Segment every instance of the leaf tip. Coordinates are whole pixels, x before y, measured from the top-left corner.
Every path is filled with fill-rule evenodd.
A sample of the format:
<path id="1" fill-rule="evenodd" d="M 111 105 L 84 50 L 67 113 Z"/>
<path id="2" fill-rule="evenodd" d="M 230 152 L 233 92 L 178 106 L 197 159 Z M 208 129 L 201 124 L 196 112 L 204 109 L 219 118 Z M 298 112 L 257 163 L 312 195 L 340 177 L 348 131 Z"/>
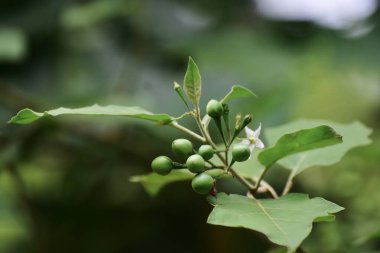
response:
<path id="1" fill-rule="evenodd" d="M 11 124 L 11 123 L 16 124 L 28 124 L 33 122 L 43 115 L 40 114 L 42 113 L 38 113 L 28 108 L 26 108 L 21 110 L 6 123 Z"/>

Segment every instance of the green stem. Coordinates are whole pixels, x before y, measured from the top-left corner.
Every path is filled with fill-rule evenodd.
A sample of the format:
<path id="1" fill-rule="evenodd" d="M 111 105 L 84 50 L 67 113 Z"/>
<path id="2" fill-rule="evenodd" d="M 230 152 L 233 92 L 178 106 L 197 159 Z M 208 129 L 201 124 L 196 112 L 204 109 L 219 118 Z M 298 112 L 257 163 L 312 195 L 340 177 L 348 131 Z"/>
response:
<path id="1" fill-rule="evenodd" d="M 289 176 L 287 180 L 286 184 L 281 195 L 283 196 L 287 194 L 289 192 L 293 185 L 293 181 L 294 175 L 293 171 L 292 171 Z"/>
<path id="2" fill-rule="evenodd" d="M 266 167 L 265 167 L 263 171 L 260 175 L 253 190 L 254 192 L 255 193 L 260 186 L 261 182 L 266 174 L 270 167 L 270 166 Z"/>
<path id="3" fill-rule="evenodd" d="M 241 176 L 231 167 L 230 169 L 229 167 L 229 171 L 231 174 L 233 176 L 241 182 L 249 191 L 252 195 L 252 197 L 255 192 L 254 188 L 255 188 L 250 182 L 243 177 Z"/>
<path id="4" fill-rule="evenodd" d="M 264 187 L 271 196 L 274 199 L 280 198 L 279 197 L 277 193 L 273 187 L 267 182 L 265 180 L 261 180 L 260 184 Z M 259 180 L 258 179 L 257 177 L 253 177 L 252 180 L 256 182 L 255 183 Z"/>
<path id="5" fill-rule="evenodd" d="M 221 118 L 220 117 L 218 118 L 214 118 L 216 124 L 219 132 L 221 134 L 224 144 L 226 147 L 227 149 L 228 145 L 223 131 L 221 122 Z"/>
<path id="6" fill-rule="evenodd" d="M 202 142 L 206 142 L 206 139 L 203 137 L 194 132 L 183 126 L 179 124 L 175 121 L 174 121 L 169 124 L 169 125 L 177 129 L 190 135 L 196 139 L 197 139 Z"/>

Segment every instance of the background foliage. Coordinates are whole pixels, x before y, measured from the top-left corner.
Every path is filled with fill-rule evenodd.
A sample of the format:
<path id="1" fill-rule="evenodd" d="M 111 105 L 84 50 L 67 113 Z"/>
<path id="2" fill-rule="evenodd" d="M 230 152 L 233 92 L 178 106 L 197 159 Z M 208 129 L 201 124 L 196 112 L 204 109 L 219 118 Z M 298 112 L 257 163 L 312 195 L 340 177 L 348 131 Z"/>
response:
<path id="1" fill-rule="evenodd" d="M 253 112 L 255 128 L 262 121 L 263 129 L 299 118 L 320 118 L 346 123 L 359 120 L 373 129 L 372 145 L 350 151 L 338 165 L 304 171 L 296 180 L 294 191 L 308 191 L 311 197 L 322 196 L 347 209 L 337 215 L 337 222 L 319 225 L 303 245 L 308 252 L 330 252 L 380 252 L 379 228 L 380 224 L 379 160 L 380 146 L 380 84 L 379 17 L 377 12 L 369 18 L 373 29 L 362 37 L 350 38 L 345 32 L 318 27 L 312 23 L 272 21 L 261 16 L 251 1 L 185 1 L 163 0 L 51 1 L 46 0 L 6 1 L 0 2 L 0 118 L 2 123 L 0 127 L 0 252 L 149 252 L 266 252 L 274 247 L 259 233 L 207 225 L 205 221 L 211 208 L 203 198 L 194 194 L 188 183 L 176 183 L 165 188 L 155 198 L 150 198 L 140 185 L 129 183 L 129 176 L 145 174 L 150 171 L 150 161 L 157 155 L 170 153 L 170 142 L 181 134 L 169 128 L 159 128 L 134 119 L 94 117 L 74 117 L 45 119 L 28 126 L 10 126 L 5 124 L 15 112 L 26 106 L 41 111 L 62 106 L 71 107 L 101 104 L 139 105 L 154 112 L 178 115 L 184 110 L 172 89 L 173 80 L 182 80 L 188 57 L 192 55 L 202 72 L 202 108 L 210 98 L 221 99 L 233 84 L 242 84 L 253 90 L 259 97 L 230 103 L 233 111 Z M 269 175 L 278 187 L 283 186 L 287 173 L 279 169 L 270 171 Z M 242 189 L 233 181 L 222 186 L 232 192 L 241 193 Z"/>

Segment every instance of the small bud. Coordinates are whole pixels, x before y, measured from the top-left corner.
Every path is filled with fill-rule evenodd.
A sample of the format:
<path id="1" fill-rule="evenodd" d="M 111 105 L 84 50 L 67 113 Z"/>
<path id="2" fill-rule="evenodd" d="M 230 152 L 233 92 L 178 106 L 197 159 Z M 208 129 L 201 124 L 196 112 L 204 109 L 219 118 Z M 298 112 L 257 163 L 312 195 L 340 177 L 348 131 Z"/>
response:
<path id="1" fill-rule="evenodd" d="M 240 113 L 236 115 L 235 118 L 235 130 L 240 130 L 241 115 Z"/>
<path id="2" fill-rule="evenodd" d="M 249 115 L 245 115 L 242 123 L 240 127 L 240 130 L 244 129 L 244 127 L 248 125 L 252 120 L 252 118 L 253 118 L 251 114 L 247 114 Z"/>
<path id="3" fill-rule="evenodd" d="M 190 108 L 187 102 L 183 93 L 182 87 L 175 81 L 174 80 L 174 84 L 173 88 L 179 96 L 184 103 L 185 105 L 188 109 L 190 112 Z"/>

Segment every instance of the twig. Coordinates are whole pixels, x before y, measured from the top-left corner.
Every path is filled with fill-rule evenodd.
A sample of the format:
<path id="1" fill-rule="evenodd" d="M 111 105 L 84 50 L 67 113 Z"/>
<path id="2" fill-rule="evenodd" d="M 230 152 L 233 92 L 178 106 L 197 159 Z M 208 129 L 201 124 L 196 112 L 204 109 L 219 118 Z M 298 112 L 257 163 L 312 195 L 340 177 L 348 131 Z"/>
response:
<path id="1" fill-rule="evenodd" d="M 205 138 L 190 130 L 185 127 L 184 127 L 176 122 L 177 121 L 174 121 L 169 124 L 169 125 L 179 130 L 188 134 L 202 142 L 206 142 L 206 139 Z"/>

